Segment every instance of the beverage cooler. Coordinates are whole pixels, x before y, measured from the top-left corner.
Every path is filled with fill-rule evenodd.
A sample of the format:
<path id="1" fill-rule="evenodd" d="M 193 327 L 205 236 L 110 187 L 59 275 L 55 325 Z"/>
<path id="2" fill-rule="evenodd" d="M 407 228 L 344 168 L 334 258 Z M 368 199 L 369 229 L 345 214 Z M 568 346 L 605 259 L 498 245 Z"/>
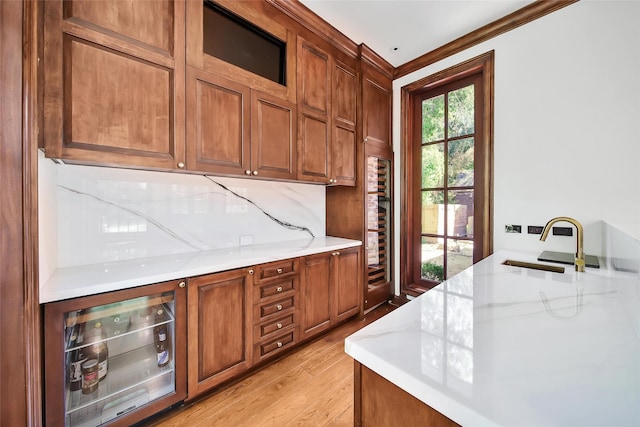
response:
<path id="1" fill-rule="evenodd" d="M 106 425 L 129 425 L 148 417 L 186 398 L 186 281 L 173 281 L 45 304 L 45 425 L 80 427 Z"/>

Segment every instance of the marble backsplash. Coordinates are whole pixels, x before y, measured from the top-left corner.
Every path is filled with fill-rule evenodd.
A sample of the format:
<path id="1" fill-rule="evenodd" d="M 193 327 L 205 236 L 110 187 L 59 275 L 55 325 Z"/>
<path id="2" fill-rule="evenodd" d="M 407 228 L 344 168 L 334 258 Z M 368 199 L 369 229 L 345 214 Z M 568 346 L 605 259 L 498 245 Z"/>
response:
<path id="1" fill-rule="evenodd" d="M 59 164 L 40 156 L 39 163 L 41 262 L 46 269 L 134 259 L 180 253 L 323 236 L 325 235 L 325 186 L 296 183 L 285 183 L 246 179 Z"/>

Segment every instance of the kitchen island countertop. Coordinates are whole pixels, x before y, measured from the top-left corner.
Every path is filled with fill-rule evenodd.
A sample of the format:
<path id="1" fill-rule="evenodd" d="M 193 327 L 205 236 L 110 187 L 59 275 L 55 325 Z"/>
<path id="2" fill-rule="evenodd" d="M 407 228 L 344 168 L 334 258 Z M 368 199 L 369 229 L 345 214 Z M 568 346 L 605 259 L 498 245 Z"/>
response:
<path id="1" fill-rule="evenodd" d="M 362 241 L 327 236 L 226 248 L 214 250 L 193 252 L 107 263 L 58 268 L 40 289 L 40 303 L 45 303 L 167 281 L 213 273 L 291 258 L 360 246 Z"/>
<path id="2" fill-rule="evenodd" d="M 344 348 L 355 360 L 459 424 L 467 426 L 623 426 L 640 425 L 640 281 L 637 273 L 616 272 L 605 267 L 580 273 L 567 265 L 563 274 L 503 265 L 505 259 L 536 262 L 536 253 L 499 251 L 347 338 Z"/>

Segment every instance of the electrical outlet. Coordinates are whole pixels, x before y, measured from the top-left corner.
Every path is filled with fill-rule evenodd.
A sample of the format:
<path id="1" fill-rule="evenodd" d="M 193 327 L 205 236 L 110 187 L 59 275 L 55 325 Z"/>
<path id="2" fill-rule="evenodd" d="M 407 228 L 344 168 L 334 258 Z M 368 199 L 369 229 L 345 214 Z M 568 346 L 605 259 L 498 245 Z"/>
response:
<path id="1" fill-rule="evenodd" d="M 506 225 L 505 226 L 505 232 L 508 233 L 521 233 L 521 225 L 516 225 L 508 224 Z"/>
<path id="2" fill-rule="evenodd" d="M 528 226 L 528 234 L 542 234 L 544 227 L 542 226 Z"/>
<path id="3" fill-rule="evenodd" d="M 244 236 L 240 236 L 240 246 L 252 245 L 252 235 L 246 235 Z"/>
<path id="4" fill-rule="evenodd" d="M 573 236 L 573 228 L 571 227 L 553 227 L 552 229 L 552 233 L 553 235 L 566 236 Z"/>

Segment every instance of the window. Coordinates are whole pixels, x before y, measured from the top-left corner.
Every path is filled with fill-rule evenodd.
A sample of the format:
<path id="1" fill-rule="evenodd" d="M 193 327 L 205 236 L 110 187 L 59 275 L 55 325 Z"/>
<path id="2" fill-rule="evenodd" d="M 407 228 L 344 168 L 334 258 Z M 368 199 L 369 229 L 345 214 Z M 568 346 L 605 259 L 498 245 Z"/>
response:
<path id="1" fill-rule="evenodd" d="M 401 263 L 407 267 L 401 280 L 403 292 L 414 295 L 424 291 L 451 277 L 491 253 L 492 244 L 491 209 L 491 174 L 492 73 L 493 55 L 490 53 L 403 88 L 403 100 L 405 108 L 403 156 L 408 167 L 403 177 L 403 207 Z"/>

